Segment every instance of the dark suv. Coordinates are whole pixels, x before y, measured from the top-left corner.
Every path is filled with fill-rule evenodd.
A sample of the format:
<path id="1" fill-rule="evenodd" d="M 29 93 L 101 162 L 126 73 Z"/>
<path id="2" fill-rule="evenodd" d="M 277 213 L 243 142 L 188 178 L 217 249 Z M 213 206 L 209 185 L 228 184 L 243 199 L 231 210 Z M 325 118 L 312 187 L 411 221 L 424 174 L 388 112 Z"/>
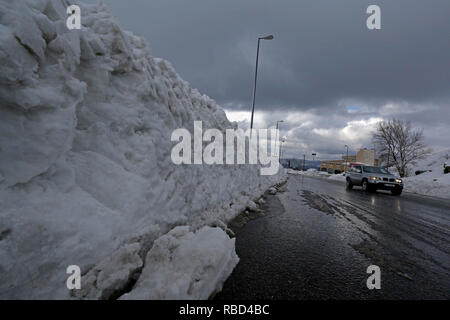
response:
<path id="1" fill-rule="evenodd" d="M 353 186 L 362 186 L 364 191 L 387 190 L 391 191 L 392 195 L 401 195 L 403 188 L 403 181 L 393 175 L 386 169 L 380 167 L 361 165 L 353 165 L 347 173 L 346 176 L 346 186 L 349 190 L 353 188 Z"/>

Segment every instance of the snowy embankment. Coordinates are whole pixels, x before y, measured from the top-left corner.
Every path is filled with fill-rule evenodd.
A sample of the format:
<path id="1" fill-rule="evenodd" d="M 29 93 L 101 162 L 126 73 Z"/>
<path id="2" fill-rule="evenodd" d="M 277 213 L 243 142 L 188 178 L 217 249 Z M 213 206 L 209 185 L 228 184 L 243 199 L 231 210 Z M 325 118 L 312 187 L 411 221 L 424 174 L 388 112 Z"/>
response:
<path id="1" fill-rule="evenodd" d="M 450 154 L 450 150 L 443 150 L 443 151 L 435 153 L 416 163 L 411 171 L 412 176 L 404 178 L 405 184 L 405 191 L 418 194 L 443 198 L 450 199 L 450 173 L 444 175 L 444 164 L 450 167 L 450 162 L 449 158 Z M 414 175 L 416 171 L 426 171 L 418 175 Z"/>
<path id="2" fill-rule="evenodd" d="M 261 195 L 266 189 L 283 179 L 283 175 L 261 176 L 257 165 L 173 165 L 169 154 L 174 143 L 170 140 L 172 131 L 183 127 L 193 132 L 193 120 L 202 120 L 204 128 L 217 128 L 223 132 L 237 125 L 228 121 L 223 110 L 211 99 L 201 94 L 180 78 L 168 61 L 153 58 L 144 40 L 120 29 L 103 6 L 82 6 L 82 30 L 67 30 L 66 23 L 68 2 L 64 0 L 34 0 L 30 1 L 1 1 L 0 6 L 0 227 L 0 298 L 117 298 L 128 291 L 136 280 L 136 287 L 125 298 L 205 298 L 221 288 L 222 283 L 232 271 L 238 260 L 234 250 L 234 239 L 230 239 L 222 229 L 207 226 L 222 227 Z M 82 289 L 71 292 L 66 288 L 66 267 L 77 264 L 82 270 Z"/>

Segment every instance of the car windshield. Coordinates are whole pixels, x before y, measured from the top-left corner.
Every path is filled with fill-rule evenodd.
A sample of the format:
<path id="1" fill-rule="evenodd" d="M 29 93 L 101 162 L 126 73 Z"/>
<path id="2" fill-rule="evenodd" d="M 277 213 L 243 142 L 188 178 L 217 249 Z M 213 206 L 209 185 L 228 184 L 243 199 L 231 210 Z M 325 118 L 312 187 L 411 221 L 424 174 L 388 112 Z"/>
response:
<path id="1" fill-rule="evenodd" d="M 380 167 L 368 166 L 364 166 L 363 169 L 364 172 L 369 173 L 389 174 L 391 174 L 385 169 Z"/>

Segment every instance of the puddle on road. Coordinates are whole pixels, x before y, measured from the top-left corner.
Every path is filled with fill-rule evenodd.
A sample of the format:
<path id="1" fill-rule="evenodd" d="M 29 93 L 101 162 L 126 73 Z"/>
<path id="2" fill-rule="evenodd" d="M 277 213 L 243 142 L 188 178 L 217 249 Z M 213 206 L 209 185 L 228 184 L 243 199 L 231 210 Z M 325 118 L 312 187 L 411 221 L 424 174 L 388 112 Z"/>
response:
<path id="1" fill-rule="evenodd" d="M 323 196 L 314 192 L 307 190 L 302 190 L 303 202 L 311 208 L 326 214 L 344 218 L 354 226 L 356 231 L 360 233 L 360 242 L 356 244 L 348 243 L 353 249 L 373 262 L 384 269 L 388 270 L 408 280 L 412 280 L 411 276 L 401 270 L 403 269 L 398 260 L 390 256 L 391 253 L 402 257 L 401 261 L 406 262 L 411 265 L 415 263 L 409 260 L 405 255 L 395 250 L 389 250 L 384 246 L 365 228 L 361 226 L 361 222 L 365 223 L 370 229 L 368 230 L 381 231 L 378 225 L 364 215 L 364 210 L 360 211 L 358 208 L 354 207 L 342 200 L 327 196 Z M 359 223 L 349 218 L 348 215 L 359 220 Z M 390 251 L 390 255 L 386 253 Z"/>
<path id="2" fill-rule="evenodd" d="M 335 211 L 333 207 L 325 198 L 320 195 L 313 192 L 307 190 L 303 190 L 303 194 L 304 200 L 305 203 L 312 208 L 325 213 L 331 215 L 335 214 Z"/>
<path id="3" fill-rule="evenodd" d="M 314 192 L 307 190 L 302 190 L 303 202 L 310 207 L 314 209 L 330 215 L 341 217 L 347 220 L 352 223 L 355 223 L 347 216 L 349 213 L 355 215 L 357 214 L 356 209 L 342 202 L 342 201 L 329 196 L 324 196 Z"/>
<path id="4" fill-rule="evenodd" d="M 392 257 L 388 254 L 386 249 L 378 242 L 373 238 L 370 240 L 364 239 L 359 243 L 355 245 L 351 245 L 352 248 L 358 252 L 363 255 L 373 263 L 377 265 L 384 270 L 388 270 L 412 282 L 413 278 L 405 272 L 401 270 L 403 269 L 400 263 L 407 263 L 410 265 L 414 265 L 417 270 L 417 268 L 421 269 L 419 266 L 415 265 L 414 261 L 411 261 L 406 255 L 397 253 L 397 254 L 401 255 L 401 259 L 398 258 L 396 259 Z"/>

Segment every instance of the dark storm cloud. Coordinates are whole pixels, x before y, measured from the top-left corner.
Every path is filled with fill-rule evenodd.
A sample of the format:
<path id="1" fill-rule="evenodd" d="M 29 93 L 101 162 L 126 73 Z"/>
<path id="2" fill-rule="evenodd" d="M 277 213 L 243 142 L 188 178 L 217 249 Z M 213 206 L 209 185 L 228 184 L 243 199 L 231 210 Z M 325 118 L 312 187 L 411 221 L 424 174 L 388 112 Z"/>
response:
<path id="1" fill-rule="evenodd" d="M 127 1 L 111 0 L 105 2 L 124 27 L 147 38 L 155 55 L 164 57 L 173 63 L 178 71 L 193 85 L 222 103 L 233 101 L 245 105 L 250 103 L 257 36 L 274 33 L 275 40 L 261 42 L 260 71 L 258 85 L 258 107 L 270 109 L 275 105 L 290 108 L 307 108 L 333 105 L 339 100 L 345 98 L 371 99 L 381 103 L 392 100 L 422 102 L 449 95 L 450 77 L 450 2 L 446 0 L 423 1 L 419 0 L 375 1 L 382 8 L 382 30 L 370 31 L 366 28 L 366 8 L 374 1 L 314 0 L 303 1 L 273 0 L 173 0 Z"/>
<path id="2" fill-rule="evenodd" d="M 433 126 L 443 128 L 450 123 L 449 109 L 450 93 L 450 0 L 379 0 L 375 1 L 355 0 L 164 0 L 139 1 L 106 0 L 105 4 L 124 28 L 147 39 L 154 55 L 169 60 L 183 78 L 230 110 L 249 110 L 251 104 L 257 36 L 275 34 L 275 40 L 261 42 L 257 97 L 257 111 L 277 112 L 282 117 L 283 111 L 311 112 L 323 116 L 311 126 L 329 129 L 343 129 L 349 121 L 360 119 L 400 117 L 414 122 L 426 129 L 431 144 L 446 146 L 441 137 L 433 133 Z M 366 26 L 366 9 L 372 3 L 381 7 L 381 30 L 369 31 Z M 333 155 L 334 145 L 324 142 L 322 137 L 310 133 L 308 146 L 327 149 Z M 354 113 L 347 113 L 347 106 L 355 106 L 361 109 Z M 392 103 L 398 106 L 391 110 L 382 106 Z M 368 143 L 365 137 L 361 143 Z"/>

